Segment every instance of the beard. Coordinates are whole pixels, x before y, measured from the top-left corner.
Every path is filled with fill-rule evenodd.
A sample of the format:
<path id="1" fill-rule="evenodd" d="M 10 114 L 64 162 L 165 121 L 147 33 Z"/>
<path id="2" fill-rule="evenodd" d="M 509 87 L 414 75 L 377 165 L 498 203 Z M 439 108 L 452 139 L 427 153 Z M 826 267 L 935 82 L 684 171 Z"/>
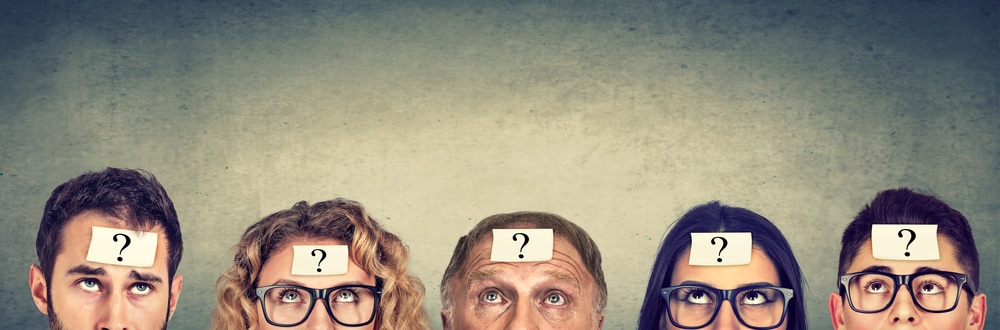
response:
<path id="1" fill-rule="evenodd" d="M 47 307 L 47 313 L 49 322 L 50 330 L 66 330 L 66 328 L 61 321 L 55 312 L 53 308 L 51 293 L 47 291 L 47 298 L 48 302 Z M 169 311 L 168 314 L 159 330 L 167 330 L 167 323 L 169 319 Z M 169 297 L 168 299 L 168 305 L 169 303 Z"/>
<path id="2" fill-rule="evenodd" d="M 47 298 L 50 303 L 48 304 L 47 308 L 47 312 L 50 328 L 50 330 L 64 330 L 65 328 L 59 319 L 56 315 L 53 309 L 51 302 L 51 297 L 50 294 Z"/>

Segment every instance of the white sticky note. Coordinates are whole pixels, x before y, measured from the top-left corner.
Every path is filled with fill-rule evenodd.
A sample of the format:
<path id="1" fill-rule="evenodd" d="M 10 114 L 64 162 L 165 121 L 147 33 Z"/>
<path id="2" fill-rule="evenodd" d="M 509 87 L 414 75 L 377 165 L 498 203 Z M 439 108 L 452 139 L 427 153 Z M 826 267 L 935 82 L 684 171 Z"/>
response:
<path id="1" fill-rule="evenodd" d="M 552 229 L 493 229 L 493 242 L 491 254 L 491 261 L 510 262 L 530 262 L 551 260 L 552 256 L 553 242 L 554 241 Z"/>
<path id="2" fill-rule="evenodd" d="M 142 267 L 151 267 L 154 263 L 157 248 L 158 234 L 150 232 L 142 232 L 126 229 L 92 226 L 92 237 L 86 260 L 99 263 L 115 265 Z"/>
<path id="3" fill-rule="evenodd" d="M 692 241 L 689 265 L 708 266 L 742 265 L 750 263 L 752 250 L 752 235 L 748 232 L 725 232 L 717 233 L 691 233 L 691 239 Z"/>
<path id="4" fill-rule="evenodd" d="M 872 242 L 872 254 L 874 258 L 888 260 L 940 260 L 937 238 L 937 225 L 888 224 L 874 224 L 872 228 L 871 238 Z"/>
<path id="5" fill-rule="evenodd" d="M 294 275 L 331 275 L 344 274 L 347 272 L 349 259 L 348 254 L 348 247 L 345 245 L 293 245 L 293 262 L 291 272 Z"/>

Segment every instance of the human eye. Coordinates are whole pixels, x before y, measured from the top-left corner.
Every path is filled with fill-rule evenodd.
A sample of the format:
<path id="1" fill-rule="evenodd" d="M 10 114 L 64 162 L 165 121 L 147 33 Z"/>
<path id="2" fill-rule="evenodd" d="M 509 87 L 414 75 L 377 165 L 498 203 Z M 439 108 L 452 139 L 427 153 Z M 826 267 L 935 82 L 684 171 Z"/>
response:
<path id="1" fill-rule="evenodd" d="M 712 300 L 709 294 L 706 290 L 698 288 L 690 288 L 683 292 L 682 293 L 682 299 L 688 303 L 697 304 L 711 304 Z"/>
<path id="2" fill-rule="evenodd" d="M 349 289 L 343 289 L 336 292 L 332 300 L 337 303 L 353 303 L 357 301 L 358 295 L 356 291 Z"/>
<path id="3" fill-rule="evenodd" d="M 550 305 L 557 306 L 561 306 L 566 304 L 566 297 L 560 293 L 554 292 L 549 294 L 545 298 L 544 303 Z"/>
<path id="4" fill-rule="evenodd" d="M 768 298 L 766 293 L 761 291 L 753 290 L 749 290 L 744 293 L 740 303 L 746 305 L 760 305 L 765 304 L 771 302 L 771 299 Z"/>
<path id="5" fill-rule="evenodd" d="M 923 295 L 928 295 L 939 294 L 943 292 L 943 288 L 940 284 L 933 282 L 928 281 L 920 284 L 918 288 L 919 288 L 919 293 Z"/>
<path id="6" fill-rule="evenodd" d="M 100 287 L 100 283 L 98 280 L 91 278 L 85 278 L 78 281 L 76 285 L 83 290 L 89 292 L 99 292 L 101 288 Z"/>
<path id="7" fill-rule="evenodd" d="M 291 288 L 284 288 L 277 292 L 279 293 L 276 296 L 278 297 L 278 301 L 282 303 L 298 303 L 302 301 L 302 294 L 297 289 Z"/>
<path id="8" fill-rule="evenodd" d="M 132 285 L 130 289 L 130 293 L 132 294 L 139 295 L 147 295 L 151 293 L 152 293 L 153 287 L 150 285 L 146 283 L 137 283 L 133 285 Z"/>
<path id="9" fill-rule="evenodd" d="M 497 304 L 502 302 L 502 295 L 498 291 L 494 290 L 489 290 L 480 295 L 480 301 L 491 304 Z"/>
<path id="10" fill-rule="evenodd" d="M 888 287 L 885 282 L 879 279 L 873 279 L 865 284 L 864 287 L 866 293 L 871 293 L 875 294 L 880 293 L 885 293 L 888 291 Z"/>

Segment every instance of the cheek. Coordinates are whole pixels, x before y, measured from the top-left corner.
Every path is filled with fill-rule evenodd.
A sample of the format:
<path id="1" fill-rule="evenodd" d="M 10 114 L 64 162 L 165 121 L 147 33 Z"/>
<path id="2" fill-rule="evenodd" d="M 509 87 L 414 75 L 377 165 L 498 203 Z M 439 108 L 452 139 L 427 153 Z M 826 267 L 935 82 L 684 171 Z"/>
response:
<path id="1" fill-rule="evenodd" d="M 868 329 L 868 327 L 878 324 L 882 314 L 886 314 L 886 312 L 874 314 L 862 314 L 851 311 L 849 306 L 845 306 L 848 310 L 844 311 L 844 323 L 847 328 L 853 330 L 859 330 Z"/>

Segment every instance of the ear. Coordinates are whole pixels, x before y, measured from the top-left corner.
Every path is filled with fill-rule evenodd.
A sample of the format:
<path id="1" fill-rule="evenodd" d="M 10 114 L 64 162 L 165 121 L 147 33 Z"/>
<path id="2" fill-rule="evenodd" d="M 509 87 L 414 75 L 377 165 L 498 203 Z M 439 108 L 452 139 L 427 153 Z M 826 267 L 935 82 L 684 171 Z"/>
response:
<path id="1" fill-rule="evenodd" d="M 833 329 L 838 330 L 843 330 L 847 329 L 846 325 L 845 325 L 843 316 L 844 306 L 844 301 L 838 293 L 831 293 L 829 300 L 829 310 L 831 321 L 832 321 Z"/>
<path id="2" fill-rule="evenodd" d="M 979 293 L 973 297 L 972 303 L 970 307 L 968 323 L 967 329 L 973 329 L 982 330 L 984 326 L 987 309 L 986 295 L 982 293 Z"/>
<path id="3" fill-rule="evenodd" d="M 47 283 L 43 272 L 37 264 L 32 264 L 29 273 L 29 286 L 35 304 L 39 311 L 44 314 L 47 314 L 49 304 Z"/>
<path id="4" fill-rule="evenodd" d="M 598 320 L 597 329 L 601 329 L 603 328 L 604 316 L 604 311 L 600 312 Z"/>
<path id="5" fill-rule="evenodd" d="M 449 330 L 451 327 L 449 318 L 446 315 L 445 311 L 442 309 L 440 313 L 442 324 L 444 330 Z"/>
<path id="6" fill-rule="evenodd" d="M 182 289 L 183 279 L 183 275 L 176 274 L 173 279 L 171 283 L 171 287 L 169 295 L 169 306 L 168 321 L 174 313 L 179 297 L 179 295 Z"/>

